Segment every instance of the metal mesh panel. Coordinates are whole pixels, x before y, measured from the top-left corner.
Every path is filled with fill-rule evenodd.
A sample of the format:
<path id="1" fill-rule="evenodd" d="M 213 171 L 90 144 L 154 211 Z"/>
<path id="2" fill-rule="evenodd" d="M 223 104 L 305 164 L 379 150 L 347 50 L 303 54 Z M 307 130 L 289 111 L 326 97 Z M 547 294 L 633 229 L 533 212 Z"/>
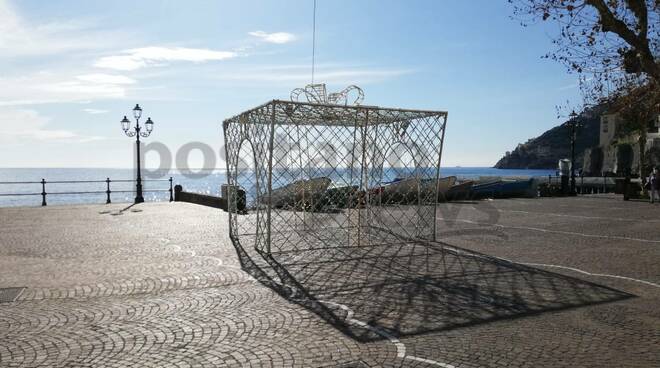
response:
<path id="1" fill-rule="evenodd" d="M 278 255 L 334 248 L 397 245 L 403 242 L 435 240 L 435 211 L 439 184 L 439 167 L 447 114 L 442 112 L 395 109 L 366 106 L 348 106 L 275 100 L 224 121 L 223 125 L 227 155 L 228 184 L 237 190 L 229 191 L 230 229 L 232 240 L 276 259 Z"/>

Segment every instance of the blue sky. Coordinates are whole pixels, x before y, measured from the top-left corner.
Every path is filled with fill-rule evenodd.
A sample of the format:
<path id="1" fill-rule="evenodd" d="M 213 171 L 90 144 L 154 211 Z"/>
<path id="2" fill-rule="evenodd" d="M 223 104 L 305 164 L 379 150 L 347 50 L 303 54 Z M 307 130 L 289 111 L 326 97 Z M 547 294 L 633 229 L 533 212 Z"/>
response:
<path id="1" fill-rule="evenodd" d="M 0 167 L 132 167 L 132 141 L 121 132 L 119 121 L 138 102 L 155 122 L 155 132 L 148 140 L 162 142 L 174 152 L 186 142 L 201 141 L 218 151 L 222 145 L 221 120 L 274 98 L 288 98 L 290 91 L 310 82 L 312 33 L 312 0 L 270 1 L 72 1 L 0 0 L 0 143 L 2 147 Z M 555 29 L 543 24 L 525 28 L 509 18 L 512 8 L 504 1 L 481 0 L 468 1 L 318 0 L 317 23 L 316 81 L 326 83 L 332 92 L 354 83 L 365 89 L 365 104 L 398 107 L 446 110 L 449 115 L 443 166 L 492 166 L 506 151 L 557 124 L 555 106 L 568 100 L 580 102 L 575 76 L 567 74 L 563 66 L 539 57 L 552 48 L 550 36 Z M 201 166 L 201 154 L 195 152 L 188 157 L 190 167 Z M 158 166 L 158 158 L 147 155 L 147 166 Z"/>

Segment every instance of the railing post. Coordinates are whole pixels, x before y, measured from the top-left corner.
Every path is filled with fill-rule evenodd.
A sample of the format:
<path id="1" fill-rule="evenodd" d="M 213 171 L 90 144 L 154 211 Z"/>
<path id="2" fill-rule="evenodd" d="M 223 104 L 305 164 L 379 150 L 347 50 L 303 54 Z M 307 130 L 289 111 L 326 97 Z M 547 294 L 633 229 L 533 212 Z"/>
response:
<path id="1" fill-rule="evenodd" d="M 46 200 L 46 195 L 47 195 L 45 187 L 46 182 L 45 179 L 42 178 L 41 182 L 42 186 L 42 194 L 41 192 L 42 198 L 42 206 L 46 206 L 47 205 Z"/>
<path id="2" fill-rule="evenodd" d="M 173 192 L 173 179 L 171 176 L 169 179 L 169 191 L 170 197 L 169 201 L 172 202 L 174 201 Z"/>
<path id="3" fill-rule="evenodd" d="M 108 177 L 106 180 L 107 187 L 106 191 L 107 197 L 106 204 L 110 204 L 111 202 L 111 196 L 110 183 L 111 181 Z"/>

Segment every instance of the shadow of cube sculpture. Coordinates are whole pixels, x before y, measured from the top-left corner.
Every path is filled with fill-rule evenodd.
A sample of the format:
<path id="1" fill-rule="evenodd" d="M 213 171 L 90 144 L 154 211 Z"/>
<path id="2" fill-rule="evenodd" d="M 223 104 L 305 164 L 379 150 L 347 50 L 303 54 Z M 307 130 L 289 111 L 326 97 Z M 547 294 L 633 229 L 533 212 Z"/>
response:
<path id="1" fill-rule="evenodd" d="M 282 101 L 275 100 L 224 121 L 228 184 L 224 186 L 230 218 L 230 235 L 243 269 L 255 278 L 288 300 L 306 308 L 351 337 L 364 342 L 378 340 L 389 336 L 402 337 L 624 299 L 632 295 L 567 276 L 536 269 L 444 243 L 435 237 L 437 199 L 453 182 L 452 178 L 438 179 L 447 113 L 440 112 Z"/>
<path id="2" fill-rule="evenodd" d="M 230 235 L 233 242 L 245 248 L 250 247 L 274 260 L 280 255 L 300 254 L 333 248 L 370 247 L 406 242 L 435 241 L 436 207 L 440 187 L 439 172 L 447 112 L 413 110 L 354 105 L 340 105 L 274 100 L 224 121 L 223 125 L 226 149 L 228 188 L 228 207 L 230 214 Z"/>

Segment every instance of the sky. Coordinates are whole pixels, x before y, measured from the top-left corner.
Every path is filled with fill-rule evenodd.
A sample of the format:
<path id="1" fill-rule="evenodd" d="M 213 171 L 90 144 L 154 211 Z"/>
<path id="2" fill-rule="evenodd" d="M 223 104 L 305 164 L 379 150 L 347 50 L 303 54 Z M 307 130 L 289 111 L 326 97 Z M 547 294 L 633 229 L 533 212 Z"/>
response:
<path id="1" fill-rule="evenodd" d="M 188 142 L 203 142 L 219 154 L 222 146 L 222 120 L 275 98 L 288 99 L 292 89 L 305 86 L 311 81 L 313 0 L 268 1 L 264 0 L 219 1 L 82 1 L 0 0 L 0 167 L 72 167 L 133 168 L 133 140 L 123 134 L 119 121 L 139 102 L 145 117 L 152 117 L 155 129 L 146 142 L 159 142 L 167 146 L 174 156 Z M 505 152 L 560 123 L 555 106 L 580 100 L 575 75 L 568 74 L 564 66 L 540 57 L 552 49 L 551 36 L 557 31 L 549 23 L 523 27 L 510 17 L 513 9 L 506 1 L 418 0 L 317 0 L 315 81 L 326 83 L 329 91 L 338 91 L 353 83 L 364 89 L 366 105 L 449 111 L 442 166 L 492 166 Z M 197 150 L 188 155 L 188 167 L 202 167 L 202 154 Z M 146 166 L 159 166 L 158 156 L 147 153 Z M 216 166 L 225 167 L 219 159 Z"/>

